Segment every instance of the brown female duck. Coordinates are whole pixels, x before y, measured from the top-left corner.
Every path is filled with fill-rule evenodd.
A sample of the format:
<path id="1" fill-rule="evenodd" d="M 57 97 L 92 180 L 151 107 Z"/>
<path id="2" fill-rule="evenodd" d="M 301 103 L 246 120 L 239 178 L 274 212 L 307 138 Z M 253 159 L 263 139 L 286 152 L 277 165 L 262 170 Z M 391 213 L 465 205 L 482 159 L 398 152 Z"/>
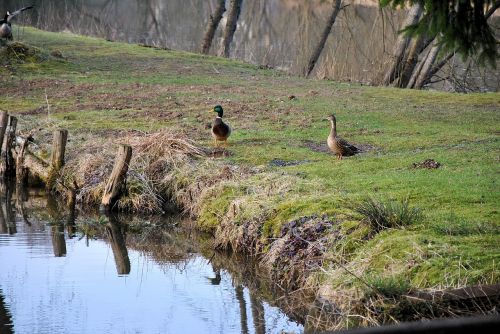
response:
<path id="1" fill-rule="evenodd" d="M 331 122 L 331 131 L 328 137 L 327 142 L 328 146 L 333 153 L 337 156 L 337 159 L 341 159 L 345 156 L 351 156 L 355 154 L 359 153 L 359 149 L 342 138 L 337 136 L 336 118 L 333 114 L 325 118 Z"/>

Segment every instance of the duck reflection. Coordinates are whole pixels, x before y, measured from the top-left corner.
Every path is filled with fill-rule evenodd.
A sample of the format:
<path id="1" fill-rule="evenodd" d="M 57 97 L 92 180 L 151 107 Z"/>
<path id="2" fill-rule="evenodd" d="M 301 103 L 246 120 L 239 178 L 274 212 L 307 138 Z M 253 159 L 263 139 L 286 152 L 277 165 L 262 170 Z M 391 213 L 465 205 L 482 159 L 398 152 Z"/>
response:
<path id="1" fill-rule="evenodd" d="M 210 282 L 211 285 L 219 285 L 221 281 L 221 273 L 220 268 L 216 266 L 212 263 L 212 269 L 214 273 L 215 277 L 207 277 Z"/>
<path id="2" fill-rule="evenodd" d="M 111 214 L 106 217 L 110 220 L 106 226 L 106 232 L 110 242 L 115 261 L 116 268 L 118 275 L 129 275 L 131 268 L 130 261 L 127 250 L 125 242 L 126 234 L 126 226 L 120 223 L 117 216 Z"/>

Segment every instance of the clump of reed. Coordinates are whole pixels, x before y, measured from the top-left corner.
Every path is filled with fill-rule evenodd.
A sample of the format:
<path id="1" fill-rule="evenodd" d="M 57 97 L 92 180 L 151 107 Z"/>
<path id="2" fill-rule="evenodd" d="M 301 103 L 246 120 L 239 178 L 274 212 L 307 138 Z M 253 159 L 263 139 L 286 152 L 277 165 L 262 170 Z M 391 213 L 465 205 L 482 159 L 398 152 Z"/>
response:
<path id="1" fill-rule="evenodd" d="M 418 221 L 422 218 L 422 213 L 420 209 L 410 206 L 409 198 L 407 197 L 399 202 L 393 200 L 383 201 L 372 198 L 368 198 L 363 201 L 354 209 L 363 216 L 365 221 L 370 225 L 375 232 L 390 228 L 398 228 L 410 225 Z"/>
<path id="2" fill-rule="evenodd" d="M 122 211 L 152 213 L 162 213 L 173 194 L 170 182 L 178 170 L 192 164 L 199 163 L 198 158 L 206 156 L 206 150 L 197 145 L 184 134 L 167 130 L 162 130 L 155 133 L 130 135 L 121 137 L 120 142 L 132 146 L 132 158 L 129 166 L 126 193 L 118 203 L 118 209 Z M 109 139 L 107 143 L 101 143 L 81 148 L 85 152 L 69 162 L 62 172 L 61 178 L 65 184 L 72 184 L 68 179 L 73 179 L 78 185 L 78 195 L 77 199 L 81 204 L 94 206 L 99 204 L 108 178 L 113 167 L 115 147 Z"/>

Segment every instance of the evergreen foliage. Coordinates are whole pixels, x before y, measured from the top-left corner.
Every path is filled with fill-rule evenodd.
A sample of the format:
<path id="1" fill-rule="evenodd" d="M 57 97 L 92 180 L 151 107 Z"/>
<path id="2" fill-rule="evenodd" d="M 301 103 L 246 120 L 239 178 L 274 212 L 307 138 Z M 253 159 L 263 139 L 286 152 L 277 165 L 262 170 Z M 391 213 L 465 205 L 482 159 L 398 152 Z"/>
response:
<path id="1" fill-rule="evenodd" d="M 389 5 L 395 7 L 420 3 L 424 6 L 424 14 L 418 23 L 405 28 L 403 32 L 411 36 L 424 34 L 430 38 L 438 37 L 446 50 L 456 50 L 465 58 L 469 56 L 478 55 L 479 63 L 484 64 L 487 60 L 494 68 L 498 54 L 497 41 L 490 27 L 487 22 L 487 14 L 500 6 L 500 0 L 379 0 L 381 7 Z"/>

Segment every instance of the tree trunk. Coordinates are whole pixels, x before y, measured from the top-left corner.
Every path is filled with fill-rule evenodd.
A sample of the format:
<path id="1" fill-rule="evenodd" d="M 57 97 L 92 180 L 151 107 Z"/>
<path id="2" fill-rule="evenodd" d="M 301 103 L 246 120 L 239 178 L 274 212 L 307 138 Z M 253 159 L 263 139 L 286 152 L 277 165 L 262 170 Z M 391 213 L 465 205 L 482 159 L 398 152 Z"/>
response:
<path id="1" fill-rule="evenodd" d="M 341 6 L 342 0 L 335 0 L 332 10 L 331 14 L 319 41 L 312 54 L 309 60 L 305 73 L 306 77 L 310 75 L 314 68 L 324 47 L 328 37 L 335 22 Z"/>
<path id="2" fill-rule="evenodd" d="M 421 35 L 413 39 L 408 54 L 405 58 L 405 61 L 400 75 L 395 82 L 395 86 L 400 87 L 398 88 L 403 88 L 407 86 L 418 62 L 419 55 L 423 51 L 426 39 Z"/>
<path id="3" fill-rule="evenodd" d="M 399 75 L 401 71 L 402 64 L 401 64 L 404 58 L 405 52 L 411 38 L 406 36 L 402 33 L 400 33 L 397 40 L 392 53 L 388 69 L 384 77 L 382 84 L 386 86 L 390 85 Z M 403 25 L 403 29 L 410 25 L 416 24 L 418 21 L 423 11 L 423 6 L 419 3 L 415 3 L 411 8 L 409 12 Z"/>
<path id="4" fill-rule="evenodd" d="M 132 148 L 127 145 L 121 145 L 118 151 L 113 169 L 104 191 L 104 193 L 101 204 L 105 210 L 110 210 L 122 194 L 125 187 L 126 178 L 126 174 L 128 170 L 129 163 L 131 159 L 132 153 Z"/>
<path id="5" fill-rule="evenodd" d="M 210 15 L 205 34 L 203 40 L 201 50 L 202 54 L 208 54 L 212 43 L 215 32 L 222 18 L 223 14 L 226 10 L 225 5 L 225 0 L 217 0 L 217 6 L 213 15 Z"/>
<path id="6" fill-rule="evenodd" d="M 221 47 L 219 51 L 219 55 L 228 58 L 230 54 L 230 45 L 237 27 L 237 23 L 241 10 L 242 0 L 231 0 L 230 2 L 231 6 L 228 15 L 222 43 Z"/>
<path id="7" fill-rule="evenodd" d="M 427 56 L 417 77 L 415 82 L 414 89 L 419 89 L 423 88 L 429 77 L 433 66 L 439 52 L 442 47 L 436 39 L 433 43 L 431 48 Z"/>

